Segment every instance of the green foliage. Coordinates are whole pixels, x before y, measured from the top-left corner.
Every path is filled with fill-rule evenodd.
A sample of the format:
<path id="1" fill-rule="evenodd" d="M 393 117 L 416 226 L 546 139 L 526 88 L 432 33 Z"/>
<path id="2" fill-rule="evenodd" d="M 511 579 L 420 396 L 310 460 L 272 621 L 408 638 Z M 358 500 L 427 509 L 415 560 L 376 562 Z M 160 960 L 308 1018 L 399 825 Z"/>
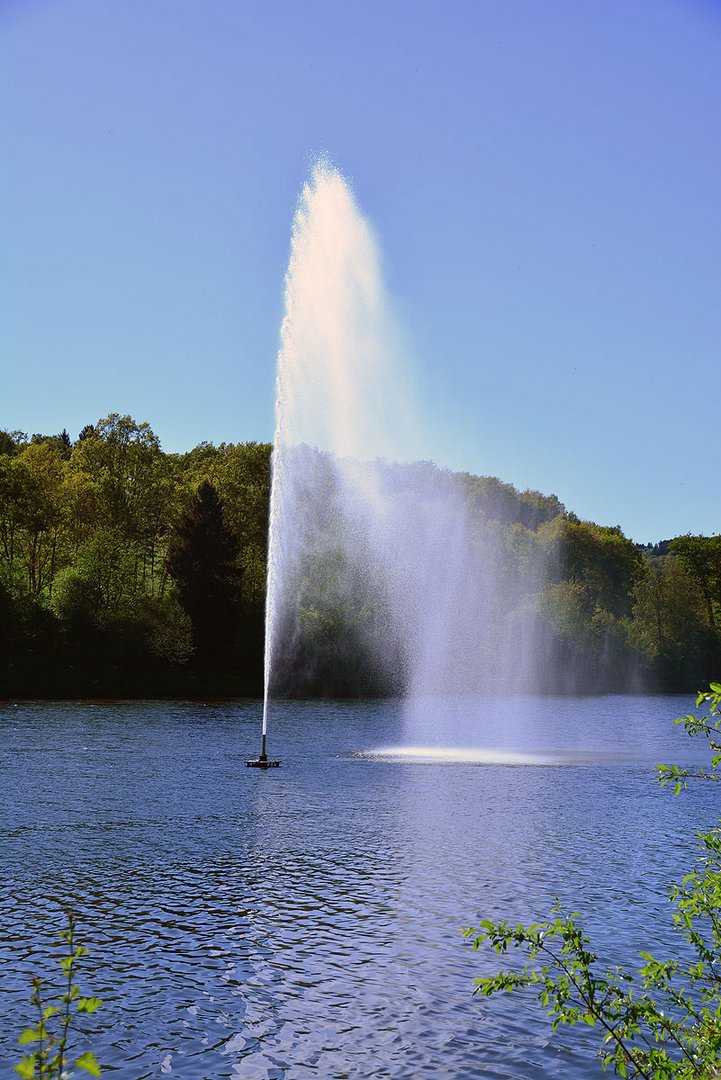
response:
<path id="1" fill-rule="evenodd" d="M 189 506 L 176 525 L 167 550 L 166 568 L 178 587 L 180 603 L 190 619 L 196 653 L 202 662 L 228 654 L 235 641 L 241 590 L 241 571 L 238 560 L 240 544 L 237 537 L 226 523 L 222 503 L 214 485 L 206 480 L 199 487 Z"/>
<path id="2" fill-rule="evenodd" d="M 709 625 L 712 630 L 716 630 L 721 619 L 721 536 L 704 537 L 689 535 L 675 538 L 670 544 L 670 551 L 696 580 L 704 601 Z"/>
<path id="3" fill-rule="evenodd" d="M 11 456 L 18 452 L 19 448 L 27 441 L 27 437 L 24 432 L 14 431 L 0 430 L 0 455 L 6 455 Z"/>
<path id="4" fill-rule="evenodd" d="M 671 893 L 674 927 L 686 942 L 680 951 L 684 958 L 659 959 L 648 953 L 640 953 L 644 964 L 634 973 L 620 969 L 599 971 L 598 958 L 577 921 L 578 913 L 565 911 L 556 903 L 550 920 L 526 926 L 483 920 L 479 927 L 463 931 L 477 949 L 487 945 L 502 956 L 519 949 L 528 959 L 521 967 L 503 969 L 488 977 L 475 979 L 475 993 L 485 996 L 530 987 L 550 1016 L 553 1030 L 580 1022 L 598 1027 L 602 1034 L 601 1058 L 604 1069 L 610 1067 L 621 1077 L 668 1078 L 711 1078 L 721 1073 L 721 824 L 699 837 L 701 852 L 695 867 Z M 698 695 L 697 706 L 708 705 L 708 716 L 691 715 L 678 719 L 690 735 L 707 738 L 712 754 L 711 769 L 692 772 L 668 766 L 658 768 L 661 785 L 673 783 L 677 795 L 691 777 L 718 781 L 721 755 L 717 741 L 721 720 L 721 683 L 712 683 L 709 690 Z"/>
<path id="5" fill-rule="evenodd" d="M 150 426 L 117 413 L 85 426 L 74 444 L 65 431 L 58 436 L 35 435 L 30 441 L 22 432 L 0 432 L 0 690 L 7 696 L 43 693 L 64 694 L 151 692 L 195 689 L 193 659 L 196 652 L 191 624 L 165 562 L 172 537 L 197 488 L 205 479 L 217 480 L 230 530 L 241 549 L 237 567 L 243 583 L 242 618 L 238 606 L 231 637 L 239 652 L 232 686 L 246 693 L 261 685 L 267 519 L 270 478 L 270 446 L 260 444 L 203 446 L 186 455 L 164 455 Z"/>
<path id="6" fill-rule="evenodd" d="M 657 559 L 639 579 L 632 590 L 632 616 L 629 628 L 630 643 L 639 650 L 650 663 L 667 667 L 675 663 L 677 657 L 694 658 L 699 665 L 702 660 L 702 647 L 707 634 L 702 596 L 696 581 L 682 562 L 668 555 Z"/>
<path id="7" fill-rule="evenodd" d="M 138 424 L 130 417 L 111 414 L 98 422 L 93 432 L 77 444 L 71 458 L 73 470 L 92 478 L 99 490 L 101 507 L 106 526 L 124 531 L 129 536 L 136 538 L 144 534 L 153 513 L 153 503 L 157 494 L 156 473 L 160 466 L 161 456 L 159 441 L 147 423 Z"/>
<path id="8" fill-rule="evenodd" d="M 696 700 L 697 708 L 705 704 L 708 706 L 708 716 L 700 717 L 691 713 L 679 718 L 674 723 L 683 726 L 688 734 L 693 737 L 701 737 L 706 739 L 712 754 L 709 768 L 690 769 L 664 765 L 658 766 L 658 778 L 662 787 L 673 783 L 675 794 L 679 794 L 687 785 L 689 779 L 696 779 L 714 782 L 718 782 L 721 778 L 720 770 L 721 766 L 721 683 L 712 682 L 708 691 L 699 693 Z"/>
<path id="9" fill-rule="evenodd" d="M 260 692 L 262 670 L 271 447 L 267 444 L 201 444 L 185 454 L 165 454 L 150 425 L 113 412 L 82 429 L 74 443 L 69 436 L 0 431 L 0 691 L 3 695 L 117 693 L 193 691 L 200 664 L 212 675 L 212 648 L 198 656 L 204 637 L 168 567 L 168 554 L 200 485 L 210 481 L 222 502 L 224 522 L 238 548 L 233 563 L 241 588 L 232 587 L 235 603 L 222 613 L 225 641 L 236 656 L 218 654 L 217 671 L 232 672 L 242 693 Z M 518 489 L 495 478 L 452 473 L 423 462 L 410 465 L 387 464 L 386 486 L 402 498 L 445 490 L 467 506 L 470 549 L 478 559 L 491 559 L 505 604 L 483 614 L 493 640 L 532 638 L 543 656 L 541 692 L 604 691 L 639 687 L 689 690 L 705 672 L 721 665 L 721 537 L 681 537 L 646 551 L 625 538 L 620 530 L 580 521 L 553 496 Z M 395 648 L 378 642 L 387 623 L 386 598 L 353 567 L 343 566 L 344 589 L 311 590 L 320 570 L 317 565 L 297 567 L 301 603 L 288 691 L 311 693 L 394 693 L 402 689 L 404 661 Z M 315 561 L 337 577 L 335 559 L 338 538 L 326 512 L 333 499 L 333 474 L 322 454 L 309 451 L 302 500 L 311 533 L 318 539 Z"/>
<path id="10" fill-rule="evenodd" d="M 18 1041 L 22 1047 L 35 1047 L 15 1066 L 15 1070 L 23 1080 L 62 1080 L 71 1075 L 68 1070 L 72 1068 L 79 1069 L 94 1077 L 101 1076 L 101 1069 L 93 1053 L 87 1050 L 71 1060 L 71 1038 L 79 1015 L 91 1015 L 103 1004 L 99 998 L 82 996 L 76 982 L 78 963 L 89 951 L 76 939 L 76 917 L 68 911 L 67 926 L 58 934 L 66 945 L 65 953 L 59 962 L 62 973 L 62 989 L 49 1002 L 44 985 L 38 977 L 32 979 L 31 1003 L 36 1017 L 35 1023 L 23 1031 Z"/>
<path id="11" fill-rule="evenodd" d="M 550 521 L 564 513 L 565 508 L 555 495 L 546 496 L 538 492 L 529 490 L 520 492 L 512 485 L 493 477 L 481 477 L 464 473 L 459 475 L 458 480 L 464 489 L 467 501 L 475 515 L 507 525 L 520 524 L 530 531 L 534 531 L 544 522 Z"/>
<path id="12" fill-rule="evenodd" d="M 218 447 L 203 443 L 181 459 L 187 480 L 196 486 L 206 479 L 214 484 L 223 503 L 226 522 L 240 540 L 240 564 L 242 568 L 245 602 L 262 610 L 264 606 L 266 573 L 266 555 L 268 543 L 268 514 L 271 474 L 269 445 L 251 442 L 243 444 L 222 444 Z"/>
<path id="13" fill-rule="evenodd" d="M 552 557 L 551 567 L 558 576 L 558 580 L 583 584 L 588 596 L 589 609 L 602 608 L 617 616 L 627 615 L 630 606 L 629 599 L 632 586 L 643 572 L 643 559 L 638 547 L 625 537 L 619 528 L 599 526 L 593 523 L 579 521 L 572 515 L 559 516 L 541 525 L 538 531 L 539 540 Z"/>

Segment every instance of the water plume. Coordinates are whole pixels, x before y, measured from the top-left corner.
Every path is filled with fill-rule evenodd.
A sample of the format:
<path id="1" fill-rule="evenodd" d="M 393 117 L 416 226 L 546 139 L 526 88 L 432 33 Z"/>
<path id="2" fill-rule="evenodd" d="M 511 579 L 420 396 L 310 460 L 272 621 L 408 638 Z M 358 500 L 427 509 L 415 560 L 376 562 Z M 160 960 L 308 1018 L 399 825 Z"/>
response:
<path id="1" fill-rule="evenodd" d="M 447 695 L 503 688 L 522 678 L 533 656 L 524 614 L 498 540 L 498 524 L 474 514 L 472 480 L 421 461 L 423 426 L 413 402 L 412 382 L 383 283 L 378 246 L 341 173 L 322 160 L 303 189 L 294 220 L 278 364 L 268 565 L 263 732 L 272 695 L 397 693 L 405 697 L 409 729 L 423 741 L 432 740 L 438 724 L 437 701 Z"/>

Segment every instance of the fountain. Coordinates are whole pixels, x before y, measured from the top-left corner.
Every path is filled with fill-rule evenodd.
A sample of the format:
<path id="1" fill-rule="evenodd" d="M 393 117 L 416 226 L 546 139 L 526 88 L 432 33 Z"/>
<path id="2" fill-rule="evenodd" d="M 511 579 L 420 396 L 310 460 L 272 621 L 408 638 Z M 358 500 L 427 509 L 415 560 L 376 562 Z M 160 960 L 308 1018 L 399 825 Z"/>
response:
<path id="1" fill-rule="evenodd" d="M 278 363 L 266 611 L 262 755 L 248 764 L 267 768 L 266 741 L 269 703 L 273 695 L 391 693 L 403 696 L 408 734 L 420 743 L 438 739 L 440 700 L 450 694 L 472 694 L 505 687 L 525 670 L 532 653 L 522 619 L 508 617 L 514 601 L 491 523 L 469 513 L 474 491 L 470 481 L 423 461 L 422 425 L 413 402 L 412 380 L 383 285 L 377 243 L 342 174 L 328 161 L 320 160 L 301 194 L 293 226 Z"/>

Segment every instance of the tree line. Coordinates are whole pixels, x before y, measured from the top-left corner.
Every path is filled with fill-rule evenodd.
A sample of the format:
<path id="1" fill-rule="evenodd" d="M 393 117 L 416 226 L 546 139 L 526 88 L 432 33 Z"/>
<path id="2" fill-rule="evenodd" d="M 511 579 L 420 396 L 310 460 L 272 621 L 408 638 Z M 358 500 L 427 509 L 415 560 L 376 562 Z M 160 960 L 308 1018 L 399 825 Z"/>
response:
<path id="1" fill-rule="evenodd" d="M 113 413 L 84 428 L 77 437 L 0 431 L 0 696 L 91 696 L 258 695 L 262 689 L 265 589 L 271 446 L 257 443 L 201 444 L 184 454 L 165 454 L 150 425 Z M 532 620 L 549 659 L 541 691 L 691 690 L 721 665 L 721 538 L 686 535 L 646 547 L 634 544 L 620 529 L 581 521 L 555 497 L 517 489 L 494 478 L 444 472 L 425 462 L 396 470 L 431 470 L 462 495 L 479 537 L 479 558 L 484 544 L 493 544 L 503 592 L 518 619 Z M 385 671 L 360 670 L 353 596 L 339 613 L 304 610 L 302 655 L 314 658 L 294 690 L 310 694 L 393 693 L 403 689 Z M 367 596 L 358 596 L 357 609 L 367 610 Z"/>

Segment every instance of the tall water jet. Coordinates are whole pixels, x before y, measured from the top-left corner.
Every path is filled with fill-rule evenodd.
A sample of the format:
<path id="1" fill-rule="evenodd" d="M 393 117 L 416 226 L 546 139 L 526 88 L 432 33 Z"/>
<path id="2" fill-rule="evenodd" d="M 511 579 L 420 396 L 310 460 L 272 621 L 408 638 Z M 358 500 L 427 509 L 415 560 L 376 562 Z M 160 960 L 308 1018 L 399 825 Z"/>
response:
<path id="1" fill-rule="evenodd" d="M 322 160 L 301 192 L 293 226 L 278 363 L 268 558 L 262 751 L 265 756 L 269 701 L 273 695 L 388 693 L 403 695 L 410 734 L 424 740 L 436 737 L 439 698 L 507 686 L 518 677 L 531 654 L 523 617 L 496 542 L 496 524 L 474 514 L 474 478 L 450 474 L 423 460 L 421 430 L 399 336 L 384 290 L 376 241 L 340 172 Z"/>
<path id="2" fill-rule="evenodd" d="M 389 404 L 394 396 L 400 400 L 397 374 L 389 364 L 395 335 L 383 296 L 377 248 L 369 227 L 358 212 L 346 181 L 331 164 L 319 161 L 300 197 L 293 224 L 290 261 L 285 284 L 285 308 L 277 368 L 275 429 L 272 466 L 265 635 L 263 741 L 265 748 L 270 692 L 281 648 L 287 655 L 301 638 L 303 577 L 323 548 L 312 526 L 322 532 L 329 515 L 341 512 L 340 494 L 346 518 L 352 512 L 353 484 L 358 484 L 357 501 L 372 499 L 373 473 L 356 467 L 371 455 L 390 454 L 402 441 L 398 433 L 407 427 L 402 410 Z M 304 491 L 315 481 L 333 485 L 333 492 L 326 491 L 326 521 L 311 521 Z M 342 479 L 344 491 L 335 490 Z M 344 474 L 355 471 L 352 481 Z"/>

